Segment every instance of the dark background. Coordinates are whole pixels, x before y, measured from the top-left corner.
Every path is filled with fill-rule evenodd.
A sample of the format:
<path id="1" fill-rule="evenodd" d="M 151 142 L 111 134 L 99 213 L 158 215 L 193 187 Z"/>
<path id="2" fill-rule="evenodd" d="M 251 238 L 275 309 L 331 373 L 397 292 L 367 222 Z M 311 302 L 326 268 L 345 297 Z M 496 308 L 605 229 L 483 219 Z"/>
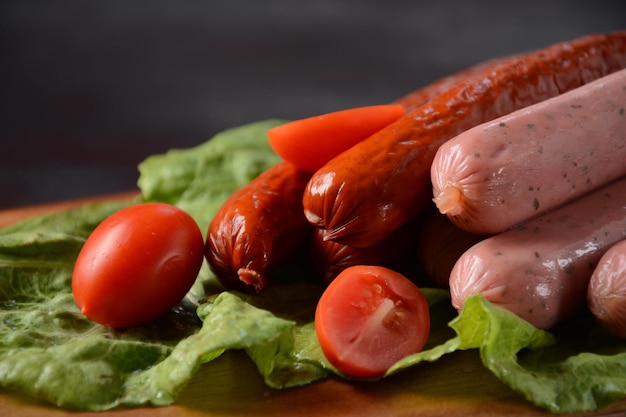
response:
<path id="1" fill-rule="evenodd" d="M 265 118 L 298 118 L 349 107 L 391 101 L 433 80 L 486 59 L 537 48 L 590 33 L 626 29 L 626 2 L 620 0 L 556 1 L 431 1 L 283 0 L 173 1 L 3 0 L 0 6 L 0 208 L 136 189 L 137 164 L 151 154 L 199 144 L 221 130 Z"/>

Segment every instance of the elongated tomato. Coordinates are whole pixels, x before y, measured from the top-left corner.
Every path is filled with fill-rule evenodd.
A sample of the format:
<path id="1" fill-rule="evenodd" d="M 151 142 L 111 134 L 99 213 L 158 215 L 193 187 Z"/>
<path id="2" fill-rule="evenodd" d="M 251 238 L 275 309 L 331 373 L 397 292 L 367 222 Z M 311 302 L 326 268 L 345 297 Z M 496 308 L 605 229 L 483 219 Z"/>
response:
<path id="1" fill-rule="evenodd" d="M 322 349 L 329 362 L 347 376 L 358 378 L 376 378 L 382 376 L 391 365 L 409 355 L 420 351 L 426 343 L 430 330 L 430 318 L 427 301 L 421 290 L 404 276 L 384 267 L 376 266 L 354 266 L 346 269 L 335 278 L 322 295 L 318 303 L 315 316 L 315 328 Z"/>
<path id="2" fill-rule="evenodd" d="M 602 257 L 595 268 L 590 280 L 587 295 L 587 300 L 590 311 L 603 326 L 616 336 L 626 339 L 626 239 L 613 245 Z"/>
<path id="3" fill-rule="evenodd" d="M 269 129 L 267 133 L 269 142 L 274 151 L 285 160 L 306 171 L 314 172 L 334 157 L 340 153 L 401 117 L 404 113 L 404 108 L 398 104 L 386 104 L 348 109 L 294 121 Z"/>
<path id="4" fill-rule="evenodd" d="M 598 78 L 626 67 L 626 31 L 603 35 L 592 35 L 506 60 L 451 88 L 336 157 L 314 174 L 308 184 L 303 197 L 303 203 L 306 216 L 311 223 L 327 230 L 328 238 L 353 246 L 367 246 L 379 242 L 407 220 L 416 216 L 432 203 L 432 189 L 430 181 L 430 167 L 438 148 L 449 139 L 472 127 L 573 89 Z"/>
<path id="5" fill-rule="evenodd" d="M 467 298 L 475 294 L 481 294 L 489 301 L 508 309 L 537 327 L 545 330 L 570 317 L 585 306 L 585 299 L 589 282 L 595 266 L 606 251 L 614 244 L 626 238 L 626 179 L 621 179 L 522 225 L 483 240 L 466 251 L 455 264 L 450 276 L 451 301 L 454 307 L 461 310 Z"/>
<path id="6" fill-rule="evenodd" d="M 435 156 L 431 170 L 434 200 L 438 208 L 460 227 L 470 232 L 488 234 L 500 232 L 558 206 L 626 174 L 626 70 L 621 70 L 568 92 L 467 130 L 441 146 Z"/>
<path id="7" fill-rule="evenodd" d="M 144 203 L 130 206 L 115 212 L 96 227 L 83 246 L 76 260 L 72 277 L 72 289 L 75 300 L 82 313 L 95 322 L 112 327 L 126 327 L 144 324 L 163 315 L 181 301 L 194 282 L 202 264 L 204 243 L 201 231 L 191 216 L 177 207 L 162 203 Z"/>
<path id="8" fill-rule="evenodd" d="M 234 289 L 250 292 L 261 291 L 268 283 L 268 275 L 272 269 L 292 258 L 299 250 L 313 229 L 307 222 L 302 210 L 301 195 L 310 175 L 287 162 L 280 162 L 267 170 L 230 196 L 219 209 L 209 226 L 205 246 L 206 259 L 220 282 L 228 289 Z"/>

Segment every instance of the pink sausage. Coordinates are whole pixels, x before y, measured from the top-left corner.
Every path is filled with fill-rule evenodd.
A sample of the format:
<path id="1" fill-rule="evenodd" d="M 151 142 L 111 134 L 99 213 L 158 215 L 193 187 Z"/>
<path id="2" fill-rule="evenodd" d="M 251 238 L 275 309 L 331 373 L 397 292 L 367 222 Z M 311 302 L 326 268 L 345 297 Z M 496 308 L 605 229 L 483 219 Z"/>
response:
<path id="1" fill-rule="evenodd" d="M 587 300 L 590 311 L 604 327 L 616 336 L 626 339 L 626 240 L 614 245 L 603 255 L 593 273 L 588 287 Z"/>
<path id="2" fill-rule="evenodd" d="M 470 232 L 488 234 L 500 232 L 567 202 L 626 174 L 626 70 L 622 70 L 555 97 L 538 103 L 465 131 L 440 147 L 431 168 L 434 200 L 438 208 L 460 227 Z"/>
<path id="3" fill-rule="evenodd" d="M 490 302 L 508 309 L 539 328 L 548 329 L 571 315 L 584 305 L 588 285 L 594 267 L 609 247 L 626 237 L 626 177 L 599 189 L 558 209 L 530 221 L 524 225 L 485 239 L 473 246 L 461 256 L 454 266 L 450 276 L 450 286 L 452 303 L 457 310 L 461 310 L 467 297 L 480 293 Z"/>

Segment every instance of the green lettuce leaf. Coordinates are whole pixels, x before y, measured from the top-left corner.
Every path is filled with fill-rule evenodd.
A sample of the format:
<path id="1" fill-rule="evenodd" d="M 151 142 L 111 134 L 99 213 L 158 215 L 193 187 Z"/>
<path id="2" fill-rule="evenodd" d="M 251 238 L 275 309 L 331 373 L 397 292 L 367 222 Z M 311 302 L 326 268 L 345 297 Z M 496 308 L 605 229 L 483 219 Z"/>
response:
<path id="1" fill-rule="evenodd" d="M 135 406 L 147 404 L 166 405 L 173 403 L 182 389 L 201 365 L 216 358 L 229 349 L 240 350 L 254 346 L 267 344 L 280 338 L 282 334 L 293 328 L 294 322 L 279 318 L 267 311 L 255 307 L 229 292 L 222 292 L 214 302 L 201 305 L 198 312 L 203 322 L 202 328 L 196 333 L 181 341 L 166 359 L 147 370 L 133 375 L 125 383 L 125 394 L 120 403 L 127 406 Z"/>
<path id="2" fill-rule="evenodd" d="M 626 393 L 626 342 L 612 337 L 599 328 L 588 316 L 582 316 L 549 332 L 538 329 L 509 311 L 489 303 L 480 295 L 469 297 L 461 314 L 450 322 L 450 327 L 455 330 L 456 336 L 433 348 L 408 357 L 398 362 L 388 372 L 388 376 L 425 361 L 433 361 L 448 353 L 458 350 L 479 349 L 482 363 L 505 383 L 518 392 L 535 405 L 556 413 L 568 413 L 599 410 L 622 398 Z"/>

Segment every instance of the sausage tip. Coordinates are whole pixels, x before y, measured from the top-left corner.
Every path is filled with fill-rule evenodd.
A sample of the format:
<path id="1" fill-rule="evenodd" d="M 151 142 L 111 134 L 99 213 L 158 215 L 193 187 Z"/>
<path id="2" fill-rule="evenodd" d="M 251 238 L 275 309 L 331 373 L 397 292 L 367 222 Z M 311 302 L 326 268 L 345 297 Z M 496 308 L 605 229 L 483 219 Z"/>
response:
<path id="1" fill-rule="evenodd" d="M 255 292 L 260 292 L 267 284 L 266 280 L 263 275 L 256 271 L 252 269 L 246 268 L 238 268 L 237 274 L 240 280 L 245 284 L 249 286 L 254 288 Z"/>
<path id="2" fill-rule="evenodd" d="M 460 203 L 462 199 L 462 195 L 460 190 L 456 187 L 451 185 L 446 185 L 442 191 L 438 195 L 433 198 L 434 203 L 442 214 L 453 216 L 461 213 L 461 207 Z"/>

